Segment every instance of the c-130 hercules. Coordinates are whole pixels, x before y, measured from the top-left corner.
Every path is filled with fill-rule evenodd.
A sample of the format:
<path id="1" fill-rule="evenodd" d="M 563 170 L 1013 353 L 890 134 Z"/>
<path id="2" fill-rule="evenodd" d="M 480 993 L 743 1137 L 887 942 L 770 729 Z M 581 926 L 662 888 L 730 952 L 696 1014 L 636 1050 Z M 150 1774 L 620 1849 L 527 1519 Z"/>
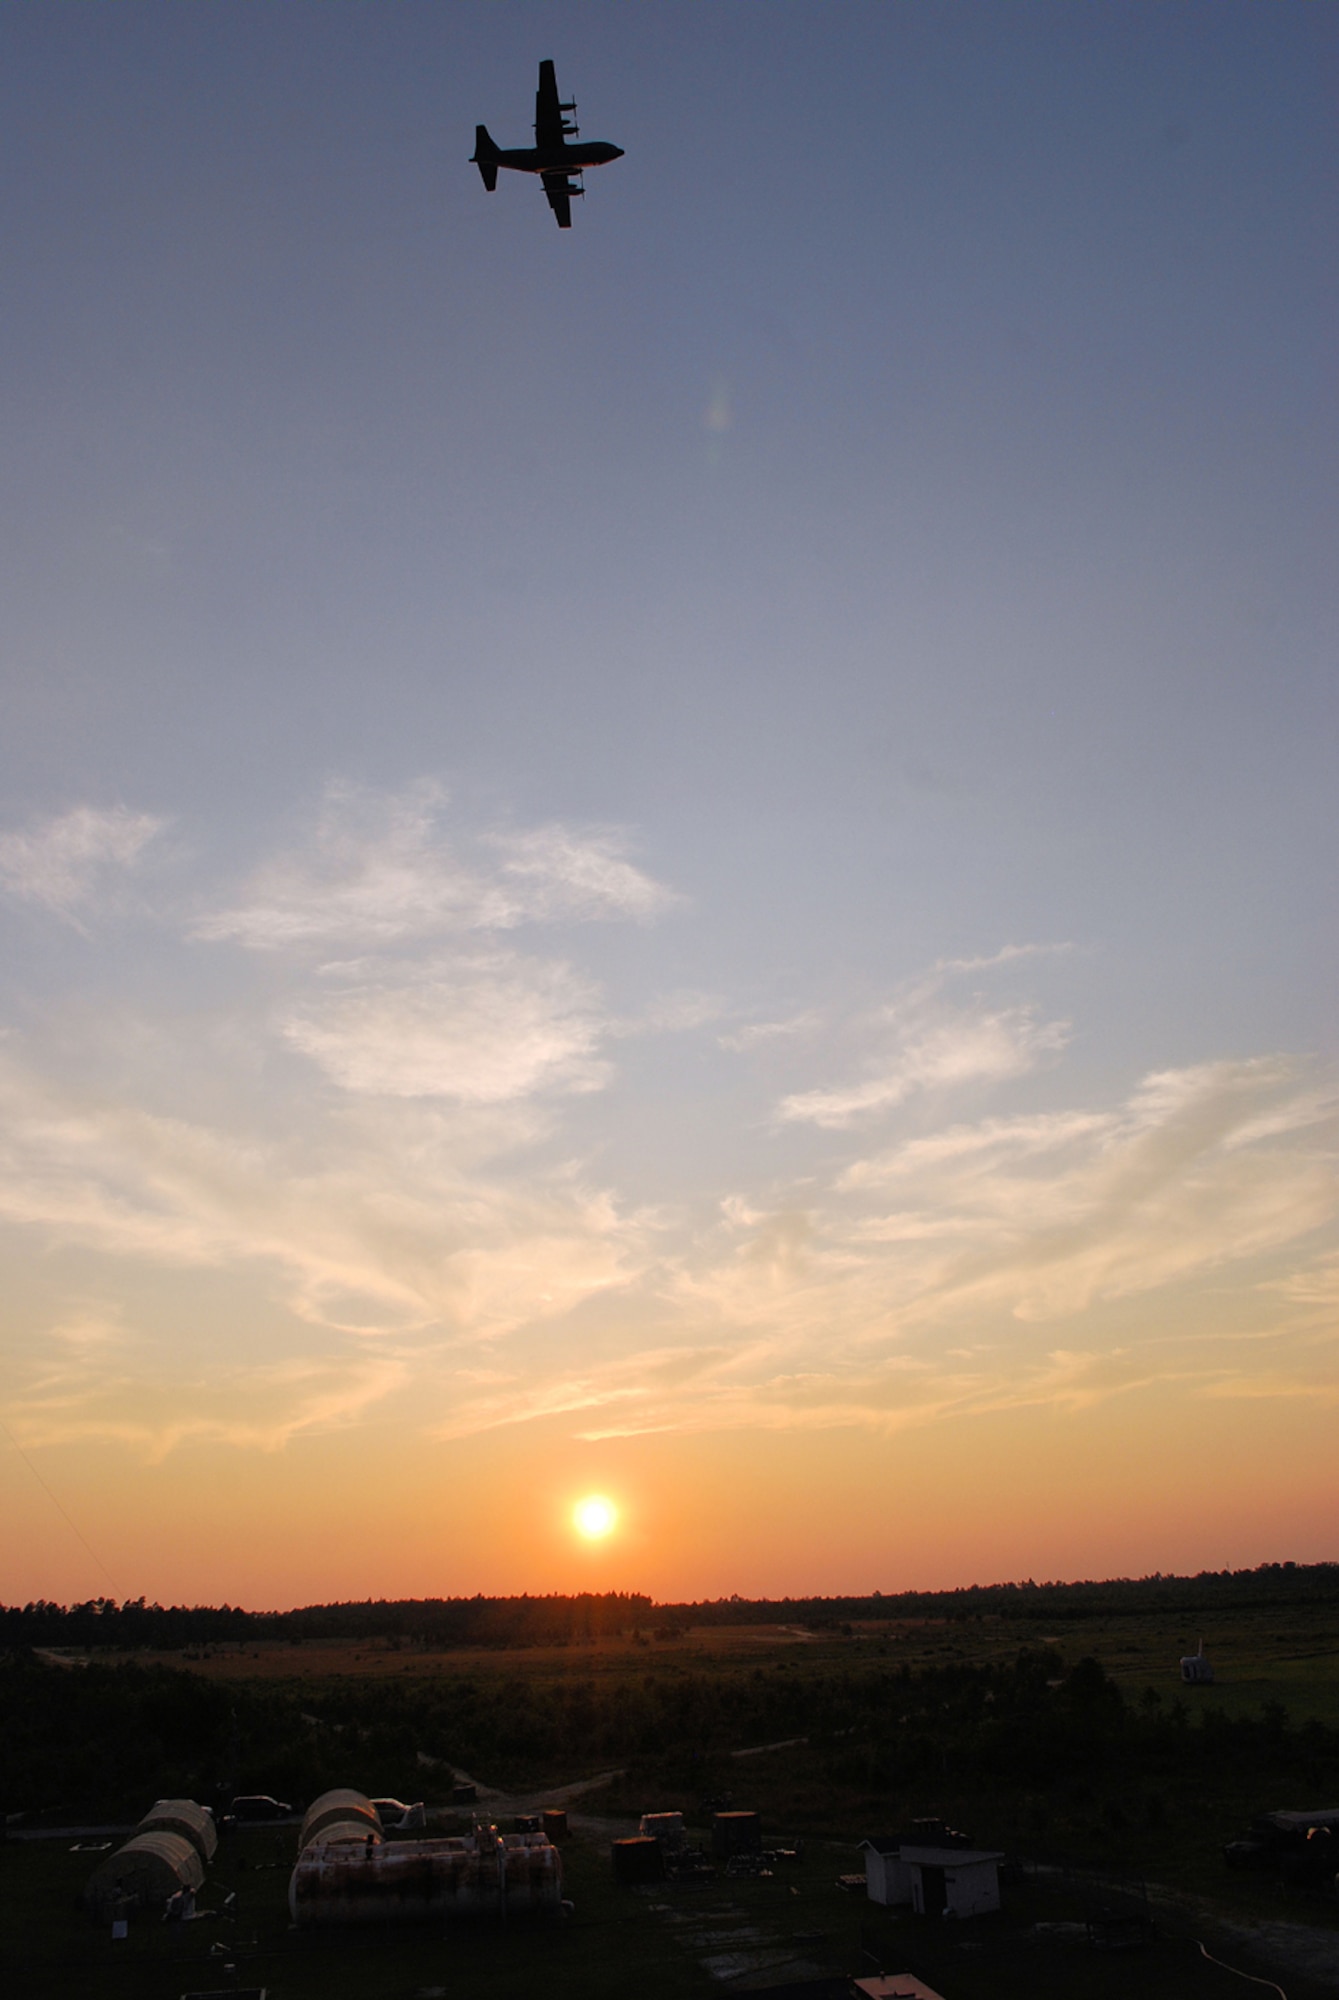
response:
<path id="1" fill-rule="evenodd" d="M 483 124 L 476 127 L 476 147 L 470 161 L 478 165 L 486 190 L 495 191 L 499 166 L 539 175 L 559 228 L 571 227 L 571 197 L 585 194 L 580 178 L 583 168 L 605 164 L 623 156 L 623 149 L 604 142 L 569 145 L 568 136 L 579 137 L 578 126 L 565 115 L 576 111 L 575 101 L 559 102 L 554 63 L 548 59 L 540 62 L 534 131 L 534 148 L 499 150 Z"/>

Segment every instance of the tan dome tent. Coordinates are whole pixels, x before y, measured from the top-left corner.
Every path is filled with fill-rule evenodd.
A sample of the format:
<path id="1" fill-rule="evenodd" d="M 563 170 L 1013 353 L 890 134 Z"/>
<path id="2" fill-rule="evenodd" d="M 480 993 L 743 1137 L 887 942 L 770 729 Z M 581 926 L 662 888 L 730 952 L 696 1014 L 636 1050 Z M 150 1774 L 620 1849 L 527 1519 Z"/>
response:
<path id="1" fill-rule="evenodd" d="M 137 1833 L 164 1831 L 176 1833 L 189 1840 L 206 1867 L 214 1859 L 218 1845 L 218 1837 L 213 1815 L 192 1800 L 182 1799 L 166 1799 L 155 1802 L 136 1828 Z"/>
<path id="2" fill-rule="evenodd" d="M 204 1866 L 194 1845 L 180 1833 L 156 1830 L 138 1833 L 96 1868 L 85 1889 L 85 1904 L 94 1916 L 105 1919 L 136 1911 L 161 1909 L 172 1895 L 181 1889 L 198 1890 L 204 1882 Z"/>
<path id="3" fill-rule="evenodd" d="M 308 1809 L 303 1821 L 299 1842 L 300 1853 L 312 1844 L 372 1840 L 379 1844 L 382 1832 L 380 1818 L 368 1798 L 352 1789 L 336 1788 L 321 1795 Z"/>

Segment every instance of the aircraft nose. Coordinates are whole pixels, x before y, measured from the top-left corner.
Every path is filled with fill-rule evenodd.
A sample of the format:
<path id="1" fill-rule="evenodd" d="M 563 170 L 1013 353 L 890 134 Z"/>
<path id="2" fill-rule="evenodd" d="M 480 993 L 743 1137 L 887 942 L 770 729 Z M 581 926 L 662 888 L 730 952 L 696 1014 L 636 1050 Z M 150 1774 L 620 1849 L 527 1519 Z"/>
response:
<path id="1" fill-rule="evenodd" d="M 626 150 L 612 145 L 611 150 L 611 159 L 624 156 Z"/>

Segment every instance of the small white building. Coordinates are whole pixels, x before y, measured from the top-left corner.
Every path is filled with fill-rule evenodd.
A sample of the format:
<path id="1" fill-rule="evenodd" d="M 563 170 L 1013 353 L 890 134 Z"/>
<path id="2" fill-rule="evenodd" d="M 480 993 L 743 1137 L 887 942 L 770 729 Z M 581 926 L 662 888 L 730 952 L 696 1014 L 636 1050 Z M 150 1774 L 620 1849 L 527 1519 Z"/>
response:
<path id="1" fill-rule="evenodd" d="M 893 1907 L 910 1905 L 911 1899 L 910 1878 L 901 1863 L 901 1835 L 875 1837 L 861 1842 L 860 1847 L 864 1852 L 867 1893 L 870 1900 L 882 1905 Z"/>
<path id="2" fill-rule="evenodd" d="M 910 1843 L 897 1836 L 871 1839 L 860 1843 L 865 1855 L 867 1892 L 871 1900 L 889 1907 L 911 1907 L 917 1915 L 971 1917 L 1000 1909 L 998 1869 L 1003 1853 L 956 1846 Z"/>
<path id="3" fill-rule="evenodd" d="M 1213 1668 L 1204 1653 L 1203 1639 L 1201 1637 L 1196 1655 L 1182 1656 L 1180 1663 L 1181 1676 L 1183 1683 L 1209 1685 L 1214 1683 L 1215 1678 Z"/>
<path id="4" fill-rule="evenodd" d="M 982 1850 L 903 1846 L 900 1859 L 910 1876 L 912 1908 L 917 1915 L 965 1918 L 1000 1910 L 998 1867 L 1004 1857 L 1002 1853 Z"/>

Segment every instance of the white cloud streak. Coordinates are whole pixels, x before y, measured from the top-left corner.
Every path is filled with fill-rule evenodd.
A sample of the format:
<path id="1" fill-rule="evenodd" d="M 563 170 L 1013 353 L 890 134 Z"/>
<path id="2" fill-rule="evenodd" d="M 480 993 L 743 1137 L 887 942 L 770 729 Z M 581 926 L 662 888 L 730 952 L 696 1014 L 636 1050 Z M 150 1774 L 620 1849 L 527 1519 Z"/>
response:
<path id="1" fill-rule="evenodd" d="M 350 1104 L 290 1139 L 263 1142 L 58 1090 L 9 1062 L 0 1068 L 0 1218 L 52 1246 L 73 1245 L 151 1269 L 269 1267 L 284 1305 L 301 1321 L 371 1337 L 433 1328 L 446 1340 L 490 1339 L 625 1281 L 637 1266 L 641 1224 L 624 1216 L 607 1192 L 586 1187 L 567 1169 L 534 1170 L 518 1185 L 488 1174 L 486 1157 L 525 1135 L 525 1127 L 443 1114 L 412 1104 Z"/>
<path id="2" fill-rule="evenodd" d="M 933 1018 L 924 1004 L 912 1010 L 889 1009 L 885 1017 L 893 1047 L 871 1065 L 871 1072 L 862 1082 L 791 1094 L 782 1100 L 778 1114 L 784 1122 L 811 1122 L 827 1129 L 843 1129 L 871 1115 L 891 1110 L 915 1093 L 948 1090 L 971 1084 L 992 1084 L 1027 1074 L 1046 1056 L 1061 1051 L 1070 1036 L 1067 1022 L 1041 1022 L 1028 1006 L 1000 1009 L 960 1008 Z"/>
<path id="3" fill-rule="evenodd" d="M 160 834 L 166 822 L 154 815 L 119 807 L 104 809 L 82 806 L 0 837 L 0 885 L 14 898 L 41 906 L 70 921 L 77 922 L 77 913 L 113 896 L 116 879 L 135 867 L 151 842 Z"/>
<path id="4" fill-rule="evenodd" d="M 783 1019 L 748 1023 L 719 1037 L 719 1045 L 730 1052 L 743 1053 L 756 1049 L 787 1043 L 815 1032 L 820 1024 L 820 1016 L 811 1009 Z"/>
<path id="5" fill-rule="evenodd" d="M 584 1091 L 600 1088 L 608 1072 L 594 1053 L 607 1026 L 596 989 L 565 964 L 496 953 L 410 966 L 375 966 L 368 977 L 348 972 L 341 989 L 304 1002 L 286 1018 L 282 1031 L 291 1044 L 320 1064 L 333 1080 L 349 1091 L 405 1097 L 447 1097 L 466 1104 L 499 1104 L 541 1091 Z"/>
<path id="6" fill-rule="evenodd" d="M 1069 945 L 1008 945 L 989 955 L 938 961 L 928 972 L 907 982 L 884 1008 L 854 1027 L 861 1038 L 873 1044 L 860 1081 L 788 1093 L 776 1109 L 782 1123 L 808 1123 L 838 1131 L 892 1110 L 914 1096 L 997 1084 L 1024 1075 L 1065 1047 L 1071 1034 L 1068 1021 L 1040 1019 L 1033 1004 L 994 1004 L 978 994 L 963 1002 L 948 998 L 944 989 L 967 974 L 993 971 L 1024 960 L 1068 952 Z M 790 1023 L 764 1024 L 761 1034 L 787 1032 Z"/>
<path id="7" fill-rule="evenodd" d="M 295 1358 L 238 1367 L 225 1361 L 207 1372 L 99 1366 L 97 1357 L 84 1357 L 77 1369 L 51 1365 L 28 1383 L 9 1409 L 29 1448 L 95 1441 L 118 1443 L 149 1463 L 159 1463 L 179 1447 L 195 1443 L 221 1443 L 240 1450 L 278 1451 L 300 1436 L 325 1434 L 357 1424 L 408 1382 L 411 1370 L 403 1355 L 366 1351 Z"/>
<path id="8" fill-rule="evenodd" d="M 626 859 L 623 838 L 615 829 L 557 825 L 450 840 L 442 824 L 447 802 L 441 787 L 424 783 L 394 796 L 342 784 L 330 785 L 311 837 L 296 850 L 261 866 L 239 904 L 199 918 L 194 935 L 205 940 L 234 941 L 254 949 L 340 945 L 366 948 L 454 933 L 510 930 L 522 924 L 653 918 L 679 900 Z"/>
<path id="9" fill-rule="evenodd" d="M 1279 1061 L 1213 1064 L 1152 1076 L 1122 1106 L 1109 1112 L 1074 1111 L 957 1126 L 846 1167 L 838 1188 L 880 1203 L 860 1224 L 866 1238 L 915 1240 L 917 1216 L 940 1224 L 920 1239 L 952 1244 L 940 1268 L 921 1274 L 926 1288 L 939 1301 L 991 1294 L 1019 1317 L 1045 1316 L 1051 1310 L 1083 1310 L 1097 1299 L 1123 1296 L 1298 1238 L 1333 1214 L 1336 1183 L 1325 1146 L 1287 1147 L 1243 1140 L 1262 1102 L 1286 1092 L 1293 1072 Z"/>

